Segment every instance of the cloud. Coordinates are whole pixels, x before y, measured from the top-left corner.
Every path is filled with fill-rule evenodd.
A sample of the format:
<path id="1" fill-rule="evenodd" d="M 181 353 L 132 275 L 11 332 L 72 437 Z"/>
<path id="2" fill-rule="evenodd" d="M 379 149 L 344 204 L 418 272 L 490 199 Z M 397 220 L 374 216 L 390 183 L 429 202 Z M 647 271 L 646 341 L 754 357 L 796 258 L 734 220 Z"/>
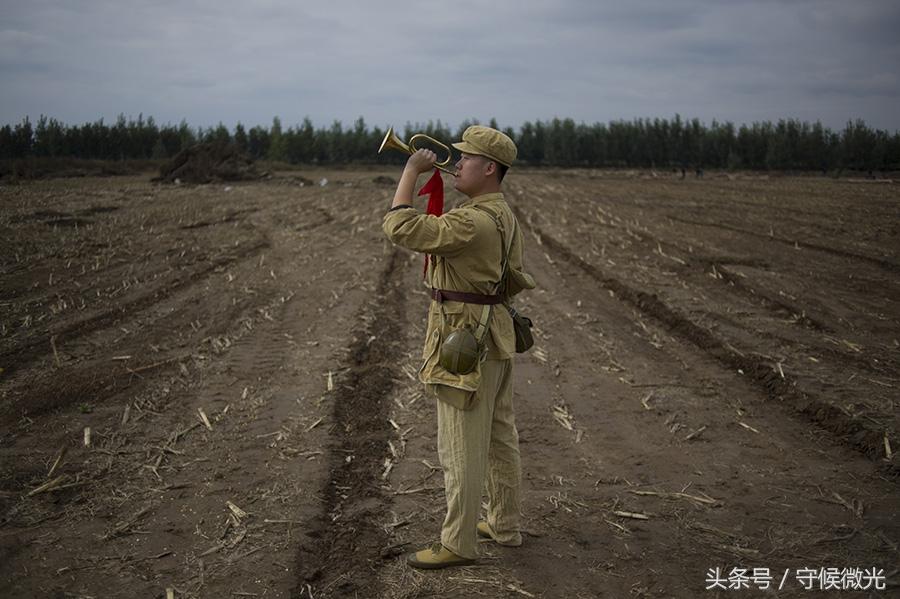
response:
<path id="1" fill-rule="evenodd" d="M 441 119 L 452 126 L 472 116 L 485 122 L 494 115 L 503 126 L 556 116 L 591 122 L 623 118 L 684 116 L 744 122 L 791 117 L 822 120 L 827 125 L 840 128 L 847 119 L 861 117 L 876 127 L 900 130 L 900 115 L 894 107 L 900 88 L 895 65 L 900 63 L 900 11 L 893 0 L 860 0 L 850 3 L 832 0 L 644 0 L 625 3 L 595 0 L 456 2 L 452 3 L 349 0 L 315 4 L 278 0 L 248 2 L 202 0 L 143 2 L 36 0 L 8 5 L 0 33 L 0 123 L 44 113 L 70 123 L 142 112 L 165 122 L 187 121 L 195 125 L 268 123 L 278 114 L 287 126 L 308 116 L 319 126 L 338 119 L 349 125 L 358 115 L 379 126 Z"/>

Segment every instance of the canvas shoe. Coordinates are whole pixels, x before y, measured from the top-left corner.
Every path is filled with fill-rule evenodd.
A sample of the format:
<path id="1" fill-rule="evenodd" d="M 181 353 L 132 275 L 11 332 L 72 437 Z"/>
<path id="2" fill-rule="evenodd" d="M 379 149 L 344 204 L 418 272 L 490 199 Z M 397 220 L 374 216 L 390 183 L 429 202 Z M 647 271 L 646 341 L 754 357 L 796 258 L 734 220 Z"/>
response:
<path id="1" fill-rule="evenodd" d="M 422 569 L 438 569 L 450 567 L 470 565 L 476 562 L 474 559 L 464 558 L 457 555 L 443 546 L 440 542 L 436 542 L 426 549 L 413 553 L 407 555 L 407 564 L 412 567 Z"/>
<path id="2" fill-rule="evenodd" d="M 499 544 L 504 546 L 517 547 L 522 545 L 521 535 L 517 535 L 517 540 L 502 542 L 497 540 L 494 536 L 493 530 L 486 521 L 479 521 L 476 528 L 478 536 L 484 538 L 493 540 Z"/>

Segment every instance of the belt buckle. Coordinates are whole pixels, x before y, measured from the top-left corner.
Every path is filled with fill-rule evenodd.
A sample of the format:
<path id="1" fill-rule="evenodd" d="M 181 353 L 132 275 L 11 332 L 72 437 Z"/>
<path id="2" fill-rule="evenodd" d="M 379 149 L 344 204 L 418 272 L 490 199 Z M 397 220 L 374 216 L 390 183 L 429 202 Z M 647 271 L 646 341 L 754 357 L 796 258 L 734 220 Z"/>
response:
<path id="1" fill-rule="evenodd" d="M 442 290 L 438 289 L 434 289 L 434 299 L 439 303 L 443 303 L 444 299 L 443 297 Z"/>

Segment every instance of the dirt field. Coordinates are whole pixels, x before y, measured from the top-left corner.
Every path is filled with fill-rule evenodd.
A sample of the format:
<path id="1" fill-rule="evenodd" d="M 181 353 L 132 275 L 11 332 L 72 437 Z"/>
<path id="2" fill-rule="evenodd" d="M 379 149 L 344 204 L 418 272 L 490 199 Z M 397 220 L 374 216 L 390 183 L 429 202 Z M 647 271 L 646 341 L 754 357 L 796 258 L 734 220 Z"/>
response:
<path id="1" fill-rule="evenodd" d="M 164 187 L 144 178 L 64 179 L 0 188 L 0 597 L 165 597 L 168 588 L 177 597 L 720 597 L 895 596 L 899 589 L 898 392 L 900 385 L 900 200 L 896 184 L 814 178 L 708 177 L 684 180 L 651 173 L 530 171 L 509 174 L 506 190 L 529 240 L 526 263 L 540 285 L 517 303 L 537 324 L 537 348 L 517 359 L 516 401 L 524 472 L 525 545 L 514 550 L 485 543 L 479 566 L 436 573 L 409 571 L 400 556 L 437 539 L 444 506 L 435 442 L 435 411 L 416 383 L 428 297 L 421 283 L 422 258 L 388 244 L 379 228 L 394 186 L 374 179 L 385 171 L 309 171 L 280 174 L 268 182 Z M 803 569 L 862 568 L 868 591 L 827 591 Z"/>

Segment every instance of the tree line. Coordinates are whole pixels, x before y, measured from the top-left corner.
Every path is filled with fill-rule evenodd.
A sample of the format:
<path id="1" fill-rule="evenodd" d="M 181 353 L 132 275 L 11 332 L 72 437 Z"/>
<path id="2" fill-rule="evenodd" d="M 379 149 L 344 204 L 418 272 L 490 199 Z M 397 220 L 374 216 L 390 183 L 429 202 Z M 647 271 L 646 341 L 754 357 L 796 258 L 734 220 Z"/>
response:
<path id="1" fill-rule="evenodd" d="M 519 164 L 573 167 L 622 167 L 746 169 L 771 170 L 822 170 L 847 169 L 873 171 L 900 169 L 900 133 L 873 129 L 861 120 L 850 121 L 838 132 L 820 124 L 790 119 L 739 126 L 714 120 L 708 125 L 695 118 L 686 121 L 678 115 L 671 119 L 633 119 L 590 124 L 577 123 L 571 118 L 526 122 L 516 131 L 509 127 L 502 129 L 517 143 Z M 364 163 L 401 163 L 406 157 L 394 151 L 377 157 L 376 151 L 386 132 L 379 127 L 369 128 L 362 117 L 346 128 L 338 120 L 328 127 L 315 127 L 308 117 L 302 123 L 285 128 L 277 116 L 268 127 L 258 125 L 248 129 L 240 122 L 231 130 L 223 124 L 207 128 L 191 128 L 187 123 L 158 125 L 152 117 L 126 118 L 121 114 L 113 125 L 102 121 L 70 126 L 42 115 L 34 124 L 26 117 L 19 124 L 0 126 L 0 160 L 52 157 L 111 160 L 171 158 L 184 148 L 203 142 L 232 143 L 255 159 L 309 164 Z M 401 134 L 404 141 L 419 131 L 446 143 L 460 138 L 465 128 L 478 121 L 465 121 L 454 131 L 439 120 L 422 124 L 406 124 Z M 494 118 L 488 124 L 499 129 Z"/>

